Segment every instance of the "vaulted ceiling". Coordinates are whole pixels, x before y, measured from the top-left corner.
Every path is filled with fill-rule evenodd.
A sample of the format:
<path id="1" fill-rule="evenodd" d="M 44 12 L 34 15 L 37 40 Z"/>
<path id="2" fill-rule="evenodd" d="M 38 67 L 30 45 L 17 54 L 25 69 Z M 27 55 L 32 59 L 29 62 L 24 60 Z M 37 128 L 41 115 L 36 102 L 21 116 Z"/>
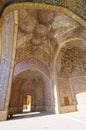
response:
<path id="1" fill-rule="evenodd" d="M 68 37 L 70 36 L 69 33 L 70 32 L 74 32 L 72 31 L 76 29 L 77 29 L 82 26 L 81 25 L 66 14 L 61 12 L 46 10 L 25 10 L 23 9 L 19 11 L 18 16 L 19 21 L 18 32 L 17 46 L 16 59 L 15 63 L 17 64 L 25 59 L 32 57 L 34 57 L 45 64 L 46 64 L 47 67 L 50 67 L 52 59 L 53 59 L 57 50 L 61 43 L 62 42 L 67 39 L 69 39 Z M 74 33 L 72 33 L 72 34 L 70 38 L 74 36 L 75 35 L 75 31 Z M 63 40 L 63 41 L 60 40 L 64 39 Z M 65 34 L 65 38 L 64 36 Z M 82 27 L 83 29 L 83 26 Z M 77 32 L 78 34 L 78 31 Z"/>
<path id="2" fill-rule="evenodd" d="M 33 2 L 44 3 L 49 4 L 56 5 L 60 6 L 65 7 L 72 11 L 76 14 L 83 18 L 84 19 L 86 19 L 86 0 L 0 0 L 0 4 L 1 12 L 2 14 L 2 12 L 5 7 L 11 3 L 24 2 L 31 2 L 35 3 Z"/>
<path id="3" fill-rule="evenodd" d="M 70 41 L 70 42 L 65 44 L 65 45 L 61 50 L 59 56 L 59 60 L 57 62 L 57 68 L 58 76 L 63 78 L 67 78 L 67 77 L 69 78 L 74 77 L 85 76 L 86 74 L 86 46 L 83 42 L 82 40 L 76 39 L 78 40 Z"/>
<path id="4" fill-rule="evenodd" d="M 27 70 L 23 72 L 16 76 L 13 80 L 13 86 L 19 82 L 19 83 L 23 84 L 27 81 L 30 81 L 34 83 L 32 84 L 36 84 L 37 82 L 41 82 L 41 84 L 43 84 L 42 79 L 43 81 L 42 76 L 42 74 L 36 70 Z"/>
<path id="5" fill-rule="evenodd" d="M 51 71 L 51 67 L 55 65 L 54 62 L 54 60 L 57 55 L 59 49 L 61 45 L 62 47 L 61 50 L 60 51 L 63 57 L 62 56 L 60 60 L 59 59 L 58 57 L 56 63 L 59 67 L 58 63 L 61 60 L 60 68 L 59 77 L 63 77 L 63 70 L 65 70 L 64 74 L 67 74 L 65 75 L 68 79 L 69 75 L 69 73 L 73 71 L 71 70 L 74 69 L 74 65 L 77 59 L 76 57 L 78 57 L 78 60 L 79 62 L 79 56 L 81 57 L 81 55 L 80 55 L 78 56 L 78 52 L 80 54 L 84 53 L 86 50 L 78 47 L 73 46 L 74 43 L 74 46 L 77 42 L 81 44 L 83 47 L 83 43 L 86 43 L 86 29 L 83 23 L 85 23 L 84 20 L 80 19 L 75 15 L 72 14 L 74 13 L 69 13 L 64 11 L 64 8 L 59 10 L 43 9 L 39 8 L 41 9 L 25 9 L 25 5 L 23 9 L 19 8 L 17 14 L 18 12 L 18 27 L 17 40 L 17 44 L 15 60 L 15 66 L 22 62 L 22 65 L 20 65 L 20 68 L 26 64 L 27 64 L 32 61 L 28 60 L 31 59 L 33 59 L 34 65 L 32 63 L 32 66 L 36 66 L 36 65 L 38 62 L 42 63 L 38 65 L 38 69 L 39 67 L 41 71 L 45 68 L 48 68 L 44 71 L 48 70 Z M 62 44 L 63 43 L 67 42 L 65 41 L 69 41 L 70 44 L 65 47 L 65 44 L 62 46 Z M 81 14 L 82 13 L 78 14 L 81 16 L 83 13 L 83 17 L 85 20 L 85 17 L 84 12 Z M 26 60 L 30 61 L 27 63 L 22 61 L 26 61 Z M 71 4 L 70 8 L 71 7 L 73 6 L 71 2 L 70 4 Z M 85 10 L 84 6 L 82 6 L 84 10 L 83 11 L 85 11 Z M 83 58 L 84 60 L 85 58 L 85 53 Z M 22 73 L 22 75 L 22 80 L 24 77 Z M 75 8 L 77 7 L 75 3 Z M 81 61 L 81 63 L 85 60 Z M 45 73 L 46 74 L 48 72 L 45 72 Z M 51 75 L 47 76 L 50 77 L 50 76 Z M 67 3 L 68 5 L 68 0 Z M 78 40 L 73 40 L 76 39 Z M 36 61 L 37 59 L 37 63 Z M 44 64 L 44 68 L 43 67 Z"/>

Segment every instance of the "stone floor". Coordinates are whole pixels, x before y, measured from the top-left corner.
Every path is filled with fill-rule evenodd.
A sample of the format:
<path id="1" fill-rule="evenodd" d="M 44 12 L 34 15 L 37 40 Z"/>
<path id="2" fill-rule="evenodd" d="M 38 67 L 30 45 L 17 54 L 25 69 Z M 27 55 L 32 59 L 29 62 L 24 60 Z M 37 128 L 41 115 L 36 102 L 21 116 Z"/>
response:
<path id="1" fill-rule="evenodd" d="M 0 130 L 74 130 L 72 129 L 77 130 L 86 130 L 86 111 L 82 112 L 76 112 L 64 114 L 57 115 L 48 113 L 49 112 L 42 112 L 28 113 L 24 113 L 21 115 L 22 114 L 14 115 L 13 119 L 8 120 L 6 121 L 0 122 Z"/>

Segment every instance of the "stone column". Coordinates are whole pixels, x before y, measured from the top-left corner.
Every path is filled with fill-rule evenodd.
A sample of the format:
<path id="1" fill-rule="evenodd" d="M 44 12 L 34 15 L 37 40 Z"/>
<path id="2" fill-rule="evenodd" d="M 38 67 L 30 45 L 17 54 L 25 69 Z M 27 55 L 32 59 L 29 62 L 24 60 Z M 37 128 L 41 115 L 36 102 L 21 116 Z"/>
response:
<path id="1" fill-rule="evenodd" d="M 18 25 L 16 19 L 17 11 L 16 11 L 12 13 L 10 13 L 5 17 L 4 22 L 2 28 L 2 57 L 0 67 L 0 120 L 6 120 L 8 112 L 9 101 L 10 95 L 11 86 L 12 76 L 14 63 L 15 55 L 16 46 L 17 32 L 17 27 Z"/>

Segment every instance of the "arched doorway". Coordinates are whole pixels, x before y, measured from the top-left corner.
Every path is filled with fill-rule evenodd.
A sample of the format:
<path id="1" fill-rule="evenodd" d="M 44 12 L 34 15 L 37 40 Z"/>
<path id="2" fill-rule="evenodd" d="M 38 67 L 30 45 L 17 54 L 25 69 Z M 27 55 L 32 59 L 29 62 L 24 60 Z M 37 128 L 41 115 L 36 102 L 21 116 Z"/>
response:
<path id="1" fill-rule="evenodd" d="M 10 103 L 9 112 L 13 112 L 13 114 L 14 114 L 18 113 L 23 112 L 23 108 L 26 107 L 27 109 L 29 108 L 27 108 L 29 104 L 31 103 L 31 104 L 30 108 L 31 107 L 30 111 L 48 111 L 53 112 L 52 110 L 53 104 L 51 92 L 51 89 L 50 84 L 48 78 L 47 78 L 41 73 L 37 70 L 33 70 L 29 69 L 29 70 L 24 71 L 19 74 L 13 78 L 12 88 L 11 92 Z M 28 102 L 30 101 L 30 103 L 27 103 Z"/>
<path id="2" fill-rule="evenodd" d="M 27 93 L 24 97 L 23 95 L 23 102 L 22 100 L 23 104 L 23 112 L 30 112 L 31 110 L 32 98 L 32 96 L 28 94 Z"/>
<path id="3" fill-rule="evenodd" d="M 58 99 L 59 105 L 59 109 L 60 113 L 62 113 L 66 112 L 79 110 L 84 109 L 85 111 L 86 105 L 85 101 L 86 99 L 85 95 L 86 91 L 86 87 L 85 89 L 86 83 L 86 78 L 85 80 L 86 72 L 86 68 L 85 70 L 86 64 L 86 53 L 86 46 L 83 40 L 78 38 L 74 38 L 62 43 L 61 46 L 61 47 L 58 53 L 56 64 L 56 70 L 55 68 L 56 74 L 56 78 L 58 90 L 58 95 L 59 101 Z"/>

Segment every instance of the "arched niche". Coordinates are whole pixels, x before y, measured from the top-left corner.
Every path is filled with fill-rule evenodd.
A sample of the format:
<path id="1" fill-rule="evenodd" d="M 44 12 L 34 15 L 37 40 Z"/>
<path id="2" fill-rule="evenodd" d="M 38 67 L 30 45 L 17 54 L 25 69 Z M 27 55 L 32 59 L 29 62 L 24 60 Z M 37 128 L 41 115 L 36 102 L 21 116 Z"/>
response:
<path id="1" fill-rule="evenodd" d="M 54 108 L 53 103 L 52 94 L 51 85 L 49 80 L 48 77 L 39 70 L 35 69 L 31 69 L 30 67 L 30 69 L 23 71 L 17 75 L 13 77 L 12 87 L 11 91 L 10 104 L 9 109 L 9 113 L 12 112 L 15 114 L 21 112 L 22 112 L 23 106 L 23 97 L 27 95 L 31 95 L 32 99 L 31 106 L 31 111 L 45 111 L 54 112 Z"/>
<path id="2" fill-rule="evenodd" d="M 85 94 L 86 90 L 85 88 L 86 80 L 85 82 L 86 72 L 86 53 L 86 44 L 84 40 L 79 38 L 74 38 L 63 42 L 60 47 L 59 50 L 56 55 L 57 55 L 54 64 L 55 62 L 55 73 L 57 86 L 58 96 L 59 112 L 62 113 L 73 111 L 84 109 L 85 109 Z"/>
<path id="3" fill-rule="evenodd" d="M 29 68 L 34 68 L 32 69 L 36 68 L 42 72 L 49 78 L 50 77 L 50 73 L 48 67 L 45 65 L 40 61 L 35 58 L 31 58 L 24 60 L 20 62 L 17 64 L 15 64 L 14 68 L 14 72 L 13 76 L 14 76 L 23 71 Z"/>

